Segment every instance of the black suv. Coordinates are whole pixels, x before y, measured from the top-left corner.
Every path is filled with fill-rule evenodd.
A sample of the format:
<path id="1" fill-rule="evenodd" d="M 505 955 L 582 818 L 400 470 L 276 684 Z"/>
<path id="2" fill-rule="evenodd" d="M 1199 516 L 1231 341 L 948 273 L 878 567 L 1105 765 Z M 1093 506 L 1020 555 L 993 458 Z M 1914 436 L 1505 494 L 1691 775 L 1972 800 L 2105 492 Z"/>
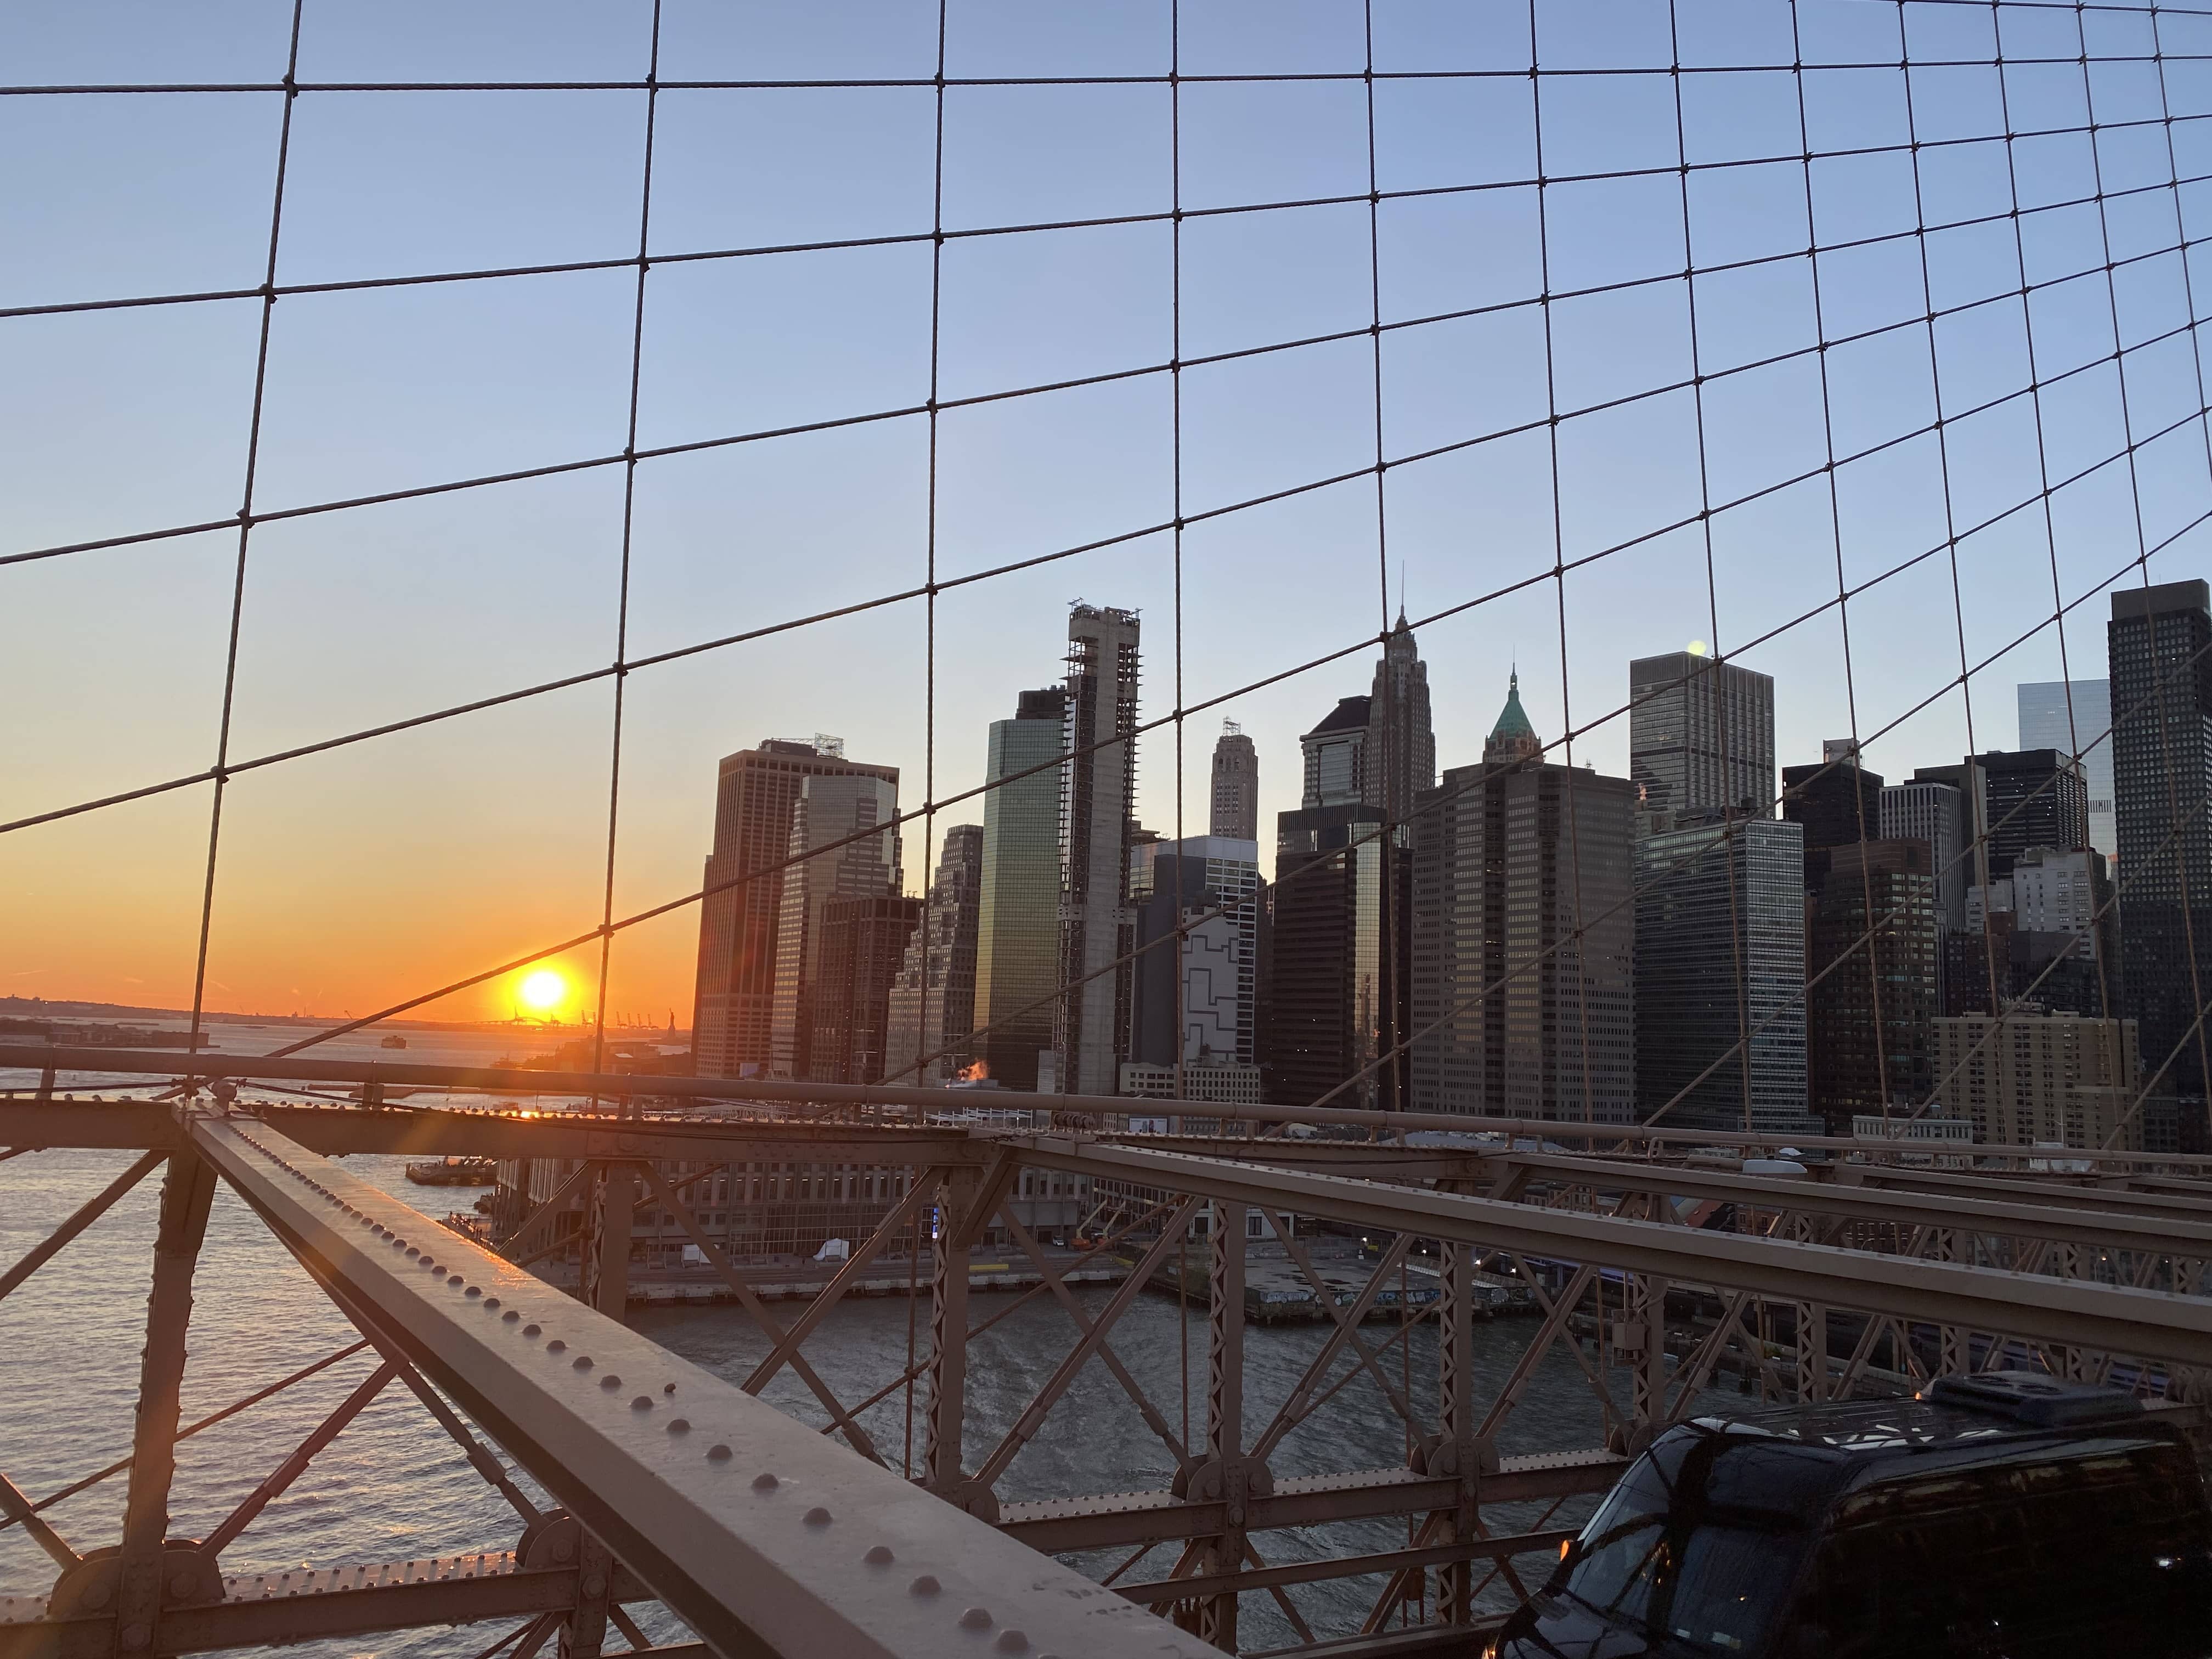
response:
<path id="1" fill-rule="evenodd" d="M 2195 1457 L 2179 1430 L 2129 1395 L 2025 1371 L 1937 1379 L 1917 1399 L 1848 1402 L 1688 1422 L 1667 1431 L 1627 1470 L 1537 1595 L 1504 1626 L 1488 1650 L 1497 1659 L 2201 1659 L 2212 1655 L 2212 1516 Z"/>

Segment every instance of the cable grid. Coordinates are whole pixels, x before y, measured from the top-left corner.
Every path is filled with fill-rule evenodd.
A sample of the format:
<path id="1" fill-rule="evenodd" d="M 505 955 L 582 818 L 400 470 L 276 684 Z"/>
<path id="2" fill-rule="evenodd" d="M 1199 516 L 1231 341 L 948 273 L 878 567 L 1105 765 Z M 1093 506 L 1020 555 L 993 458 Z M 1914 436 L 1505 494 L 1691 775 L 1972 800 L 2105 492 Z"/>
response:
<path id="1" fill-rule="evenodd" d="M 2069 687 L 2103 652 L 2080 637 L 2086 605 L 2201 569 L 2212 514 L 2212 402 L 2207 400 L 2193 271 L 2196 206 L 2212 179 L 2212 10 L 2046 0 L 1899 0 L 1729 11 L 1726 27 L 1668 1 L 1663 27 L 1601 40 L 1619 9 L 1529 0 L 1523 16 L 1486 12 L 1471 33 L 1393 0 L 1317 9 L 1345 26 L 1352 63 L 1266 68 L 1274 53 L 1253 29 L 1239 49 L 1261 67 L 1189 66 L 1194 16 L 1215 9 L 1170 1 L 1150 73 L 987 74 L 961 60 L 991 18 L 960 0 L 939 0 L 930 73 L 742 78 L 690 74 L 659 0 L 641 7 L 643 77 L 601 79 L 322 79 L 305 73 L 319 8 L 294 0 L 278 80 L 155 80 L 0 86 L 0 112 L 260 99 L 278 109 L 259 283 L 0 305 L 0 330 L 86 322 L 125 311 L 179 322 L 225 307 L 258 307 L 241 483 L 234 518 L 178 518 L 0 548 L 0 565 L 61 568 L 220 532 L 234 536 L 221 705 L 205 766 L 74 800 L 19 797 L 0 832 L 67 834 L 73 821 L 174 793 L 207 788 L 206 850 L 191 985 L 192 1031 L 205 1012 L 227 890 L 225 793 L 238 777 L 607 683 L 604 868 L 596 919 L 309 1035 L 276 1052 L 296 1052 L 576 951 L 595 951 L 595 1032 L 604 1032 L 622 935 L 801 861 L 798 855 L 625 908 L 625 754 L 639 739 L 634 678 L 785 637 L 829 637 L 833 623 L 909 605 L 919 685 L 883 686 L 919 710 L 921 799 L 890 827 L 918 826 L 923 875 L 934 867 L 940 816 L 1138 737 L 1170 738 L 1173 777 L 1145 787 L 1185 841 L 1186 722 L 1294 695 L 1318 706 L 1327 675 L 1388 645 L 1408 545 L 1424 601 L 1415 628 L 1468 650 L 1471 626 L 1544 599 L 1555 655 L 1559 735 L 1537 746 L 1564 767 L 1572 926 L 1522 975 L 1707 856 L 1727 859 L 1744 816 L 1706 850 L 1602 908 L 1584 908 L 1576 787 L 1583 758 L 1621 749 L 1638 698 L 1580 720 L 1617 632 L 1603 621 L 1604 585 L 1643 556 L 1674 559 L 1716 664 L 1760 667 L 1787 686 L 1833 650 L 1834 681 L 1796 699 L 1847 732 L 1848 757 L 1824 757 L 1820 776 L 1951 731 L 1950 754 L 1996 748 L 1987 709 L 1990 676 L 2054 659 Z M 258 565 L 249 556 L 265 527 L 499 493 L 556 477 L 619 470 L 611 660 L 265 751 L 235 753 L 241 642 L 252 625 Z M 270 501 L 260 471 L 290 304 L 403 289 L 512 291 L 510 284 L 629 272 L 622 447 L 387 489 Z M 552 94 L 613 100 L 635 112 L 635 249 L 583 258 L 287 279 L 295 137 L 335 100 L 471 100 L 507 112 Z M 927 431 L 920 567 L 912 580 L 800 613 L 760 617 L 704 607 L 693 638 L 639 650 L 633 628 L 641 494 L 655 468 L 685 458 L 915 422 Z M 926 394 L 677 441 L 648 441 L 665 273 L 927 250 Z M 940 600 L 1061 562 L 1107 584 L 1163 545 L 1171 600 L 1168 708 L 1087 747 L 975 787 L 940 788 Z M 922 94 L 931 106 L 927 228 L 888 222 L 871 234 L 672 244 L 655 213 L 672 100 Z M 950 417 L 1103 389 L 1162 386 L 1167 513 L 975 566 L 944 520 L 940 482 Z M 1077 234 L 1164 234 L 1165 356 L 964 390 L 948 374 L 948 247 L 986 255 Z M 1166 173 L 1157 206 L 979 222 L 948 215 L 948 124 L 990 94 L 1152 94 L 1165 126 Z M 1279 653 L 1263 625 L 1233 638 L 1186 604 L 1192 537 L 1227 525 L 1277 526 L 1346 492 L 1371 497 L 1376 625 L 1346 617 L 1326 650 Z M 1190 485 L 1187 383 L 1365 342 L 1363 454 L 1342 465 L 1216 500 Z M 1224 346 L 1187 326 L 1198 226 L 1255 234 L 1364 222 L 1364 306 L 1328 326 Z M 1235 88 L 1356 89 L 1364 188 L 1250 194 L 1231 202 L 1191 195 L 1192 99 Z M 2161 1085 L 2201 1094 L 2211 1057 L 2184 853 L 2207 797 L 2165 764 L 2167 826 L 2148 860 L 2130 858 L 2077 937 L 2093 951 L 2105 1012 L 2124 1010 L 2118 963 L 2106 960 L 2099 929 L 2178 882 L 2193 1018 L 2160 1030 L 2121 1128 Z M 1395 283 L 1399 214 L 1488 202 L 1526 212 L 1518 241 L 1469 241 L 1451 304 L 1411 308 Z M 1442 441 L 1421 419 L 1398 434 L 1402 366 L 1464 328 L 1529 326 L 1540 349 L 1464 388 Z M 1445 182 L 1407 182 L 1399 147 L 1414 95 L 1491 100 L 1493 155 L 1439 143 L 1463 174 Z M 1394 997 L 1376 1016 L 1372 1058 L 1314 1103 L 1407 1098 L 1409 1060 L 1440 1025 L 1500 991 L 1495 978 L 1441 1018 L 1401 1030 Z M 1718 431 L 1717 400 L 1788 387 L 1818 416 L 1810 457 L 1747 453 L 1741 418 Z M 1589 307 L 1674 307 L 1682 367 L 1593 388 L 1589 359 L 1639 360 L 1633 321 L 1591 334 Z M 1452 465 L 1531 456 L 1542 511 L 1524 540 L 1477 529 L 1489 506 Z M 1750 1126 L 1752 1042 L 1782 1014 L 1753 1020 L 1731 884 L 1735 1043 L 1661 1101 L 1638 1100 L 1637 1117 L 1659 1121 L 1733 1063 Z M 1856 493 L 1921 468 L 1932 483 L 1942 532 L 1911 545 L 1856 526 Z M 1875 942 L 1901 913 L 1877 914 L 1873 872 L 1859 862 L 1867 927 L 1782 1012 L 1802 1018 L 1808 994 L 1836 974 L 1864 974 L 1878 1029 L 1886 986 Z M 1900 680 L 1893 650 L 1867 670 L 1869 642 L 1915 626 L 1936 587 L 1955 664 Z M 2131 718 L 2156 721 L 2165 743 L 2169 702 L 2203 653 L 2153 657 L 2154 690 L 2098 731 L 2073 720 L 2076 764 Z M 1671 493 L 1636 475 L 1650 421 L 1687 428 L 1695 474 Z M 1387 872 L 1428 816 L 1494 775 L 1440 789 L 1352 838 L 1374 842 Z M 1464 529 L 1443 551 L 1401 527 L 1408 489 L 1438 489 Z M 1231 907 L 1189 911 L 1163 938 L 1062 979 L 1054 1000 L 1195 931 Z M 1911 356 L 1926 396 L 1885 402 L 1845 360 Z M 1810 328 L 1741 327 L 1751 282 L 1802 297 Z M 1986 1007 L 2000 1012 L 1976 1053 L 2016 1018 L 1983 906 Z M 1907 310 L 1877 316 L 1872 261 L 1902 256 L 1914 295 Z M 1592 237 L 1583 191 L 1653 211 L 1662 197 L 1673 222 L 1623 220 Z M 1878 1042 L 1883 1113 L 1929 1111 L 1948 1077 L 1905 1098 Z M 2041 792 L 1975 830 L 1952 860 L 1984 872 L 1993 841 Z M 1586 89 L 1601 87 L 1625 106 L 1664 88 L 1649 131 L 1625 115 L 1616 129 Z M 1595 495 L 1649 498 L 1613 514 L 1601 545 L 1576 518 Z M 1577 998 L 1583 1110 L 1595 1098 L 1588 998 Z M 1741 546 L 1795 514 L 1788 544 L 1747 565 Z M 1355 610 L 1365 566 L 1347 548 L 1338 609 Z M 2022 434 L 2027 475 L 1993 456 L 1990 434 Z M 1532 291 L 1498 294 L 1497 271 L 1533 262 Z M 1385 939 L 1412 926 L 1386 873 Z M 2013 599 L 2047 584 L 2049 605 L 2021 628 Z M 1638 432 L 1593 466 L 1586 446 L 1601 431 Z M 806 855 L 830 858 L 884 824 L 820 843 Z M 2094 292 L 2099 349 L 2085 347 L 2081 296 Z M 1747 218 L 1772 220 L 1757 246 L 1729 242 Z M 1857 789 L 1862 841 L 1881 839 Z M 942 1055 L 893 1056 L 906 1077 Z M 1590 275 L 1594 246 L 1626 273 Z M 1194 653 L 1232 672 L 1187 675 Z M 1257 560 L 1241 576 L 1256 586 L 1271 573 Z"/>

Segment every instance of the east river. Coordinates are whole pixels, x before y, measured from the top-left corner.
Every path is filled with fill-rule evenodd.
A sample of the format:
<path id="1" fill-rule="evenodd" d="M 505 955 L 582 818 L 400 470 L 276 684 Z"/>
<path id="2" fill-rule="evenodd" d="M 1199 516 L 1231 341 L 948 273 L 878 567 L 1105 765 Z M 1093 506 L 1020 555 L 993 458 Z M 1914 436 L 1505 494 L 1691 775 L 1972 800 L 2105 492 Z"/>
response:
<path id="1" fill-rule="evenodd" d="M 0 1305 L 0 1468 L 34 1500 L 128 1454 L 160 1178 L 158 1170 Z M 392 1385 L 224 1553 L 228 1574 L 509 1548 L 520 1522 L 410 1395 Z M 236 1196 L 219 1186 L 197 1277 L 182 1415 L 188 1424 L 349 1343 L 356 1335 Z M 1172 1458 L 1101 1363 L 1091 1363 L 998 1485 L 1002 1500 L 1162 1489 L 1172 1476 Z M 181 1445 L 172 1534 L 202 1536 L 258 1483 L 374 1365 L 363 1352 Z M 966 1437 L 972 1462 L 996 1444 L 1076 1340 L 1073 1324 L 1048 1297 L 1037 1297 L 970 1343 Z M 1115 1329 L 1111 1344 L 1172 1425 L 1203 1434 L 1205 1312 L 1147 1291 Z M 927 1308 L 901 1297 L 847 1301 L 808 1341 L 808 1357 L 842 1401 L 863 1399 L 902 1373 L 927 1340 Z M 1271 1462 L 1277 1477 L 1403 1465 L 1405 1429 L 1370 1376 L 1351 1381 L 1285 1438 Z M 0 1163 L 0 1265 L 15 1261 L 131 1161 L 129 1154 L 56 1150 Z M 1504 1455 L 1590 1447 L 1600 1442 L 1600 1411 L 1573 1358 L 1555 1349 L 1499 1435 Z M 639 1310 L 634 1325 L 683 1357 L 735 1382 L 767 1352 L 767 1340 L 738 1307 Z M 1266 1425 L 1324 1338 L 1313 1325 L 1247 1331 L 1247 1425 Z M 1255 1540 L 1270 1563 L 1404 1546 L 1403 1520 L 1267 1534 Z M 509 1626 L 489 1625 L 302 1646 L 301 1653 L 467 1659 Z M 1364 1577 L 1297 1588 L 1291 1596 L 1318 1638 L 1356 1631 L 1382 1582 Z M 125 1479 L 118 1476 L 55 1507 L 47 1516 L 80 1552 L 116 1540 Z M 399 1158 L 354 1156 L 347 1169 L 434 1215 L 470 1207 L 478 1190 L 410 1187 Z M 1535 1333 L 1534 1320 L 1500 1319 L 1477 1328 L 1478 1399 L 1495 1392 Z M 56 1570 L 19 1525 L 0 1531 L 0 1594 L 41 1593 Z M 490 1034 L 410 1035 L 407 1060 L 482 1064 L 516 1045 Z M 1435 1394 L 1434 1329 L 1423 1325 L 1383 1361 L 1425 1407 Z M 908 1395 L 902 1389 L 860 1418 L 896 1468 L 910 1443 Z M 1297 1634 L 1265 1593 L 1243 1597 L 1244 1646 L 1289 1645 Z M 222 1026 L 216 1030 L 223 1053 L 262 1052 L 298 1035 L 293 1028 Z M 764 1396 L 802 1421 L 823 1422 L 819 1404 L 787 1369 Z M 1164 1545 L 1122 1576 L 1129 1583 L 1167 1576 L 1176 1550 Z M 326 1049 L 334 1059 L 395 1058 L 359 1036 Z M 1494 1528 L 1537 1524 L 1540 1509 L 1491 1510 Z M 1121 1565 L 1119 1555 L 1069 1558 L 1097 1577 Z M 641 1619 L 655 1640 L 683 1639 L 672 1620 Z M 976 1295 L 972 1320 L 987 1320 L 1011 1297 Z M 1077 1292 L 1094 1313 L 1112 1291 L 1094 1285 Z M 1551 1525 L 1580 1521 L 1589 1504 L 1564 1506 Z M 911 1425 L 913 1456 L 921 1454 L 920 1395 Z M 1379 1321 L 1366 1327 L 1371 1346 L 1393 1333 Z M 0 1087 L 36 1079 L 0 1072 Z"/>

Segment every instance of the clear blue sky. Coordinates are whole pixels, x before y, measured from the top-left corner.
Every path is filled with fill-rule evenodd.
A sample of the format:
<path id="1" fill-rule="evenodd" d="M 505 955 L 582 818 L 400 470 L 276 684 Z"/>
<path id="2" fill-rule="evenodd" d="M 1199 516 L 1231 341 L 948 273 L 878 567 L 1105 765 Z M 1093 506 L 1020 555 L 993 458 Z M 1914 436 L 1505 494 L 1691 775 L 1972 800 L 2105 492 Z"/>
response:
<path id="1" fill-rule="evenodd" d="M 1382 447 L 1393 459 L 1565 414 L 1553 449 L 1541 426 L 1390 471 L 1382 522 L 1416 618 L 1600 551 L 1801 473 L 1845 454 L 1923 427 L 1936 410 L 1926 329 L 1856 342 L 1808 357 L 1708 381 L 1699 431 L 1692 374 L 1688 286 L 1677 280 L 1553 306 L 1527 305 L 1383 337 Z M 598 921 L 611 696 L 605 682 L 241 780 L 230 793 L 210 971 L 215 1006 L 365 1009 Z M 2058 382 L 2025 398 L 1841 469 L 1777 493 L 1712 520 L 1713 623 L 1705 535 L 1692 525 L 1571 573 L 1561 593 L 1549 580 L 1422 630 L 1444 765 L 1476 759 L 1512 662 L 1544 736 L 1623 702 L 1628 657 L 1709 639 L 1728 651 L 1835 596 L 1838 550 L 1853 582 L 1942 544 L 1965 529 L 2199 405 L 2198 357 L 2183 335 L 2110 363 Z M 253 535 L 240 641 L 233 754 L 246 757 L 610 662 L 619 586 L 620 467 L 265 526 Z M 1650 73 L 1377 82 L 1376 180 L 1385 192 L 1496 181 L 1509 188 L 1384 201 L 1376 257 L 1386 323 L 1535 296 L 1608 283 L 1683 268 L 1682 185 L 1674 175 L 1554 184 L 1536 201 L 1537 137 L 1547 178 L 1673 166 L 1680 155 L 1665 5 L 1540 3 L 1540 64 Z M 264 511 L 620 451 L 627 405 L 635 272 L 620 270 L 283 299 L 275 308 L 255 503 Z M 297 101 L 276 270 L 283 283 L 624 258 L 635 252 L 646 96 L 626 91 L 305 93 Z M 245 301 L 0 320 L 0 552 L 227 518 L 240 507 L 259 304 Z M 280 100 L 253 93 L 0 99 L 0 307 L 255 286 L 266 258 Z M 927 577 L 930 422 L 912 416 L 641 464 L 628 601 L 631 655 L 678 647 L 920 585 Z M 204 768 L 214 751 L 237 538 L 221 532 L 0 568 L 13 715 L 0 732 L 0 820 Z M 931 256 L 916 244 L 657 265 L 647 286 L 638 441 L 677 444 L 921 404 L 929 395 Z M 771 735 L 842 734 L 854 756 L 900 764 L 918 804 L 931 728 L 925 606 L 915 601 L 641 672 L 628 683 L 618 914 L 696 886 L 718 756 Z M 649 241 L 656 255 L 927 232 L 933 221 L 933 94 L 884 88 L 662 92 Z M 947 578 L 1162 522 L 1174 513 L 1170 386 L 1158 374 L 945 413 L 938 426 L 937 573 Z M 171 1000 L 188 993 L 209 792 L 203 787 L 0 841 L 0 991 Z M 1153 222 L 947 243 L 938 353 L 946 399 L 1165 363 L 1173 351 L 1172 231 Z M 1365 478 L 1192 526 L 1182 559 L 1182 685 L 1195 702 L 1351 643 L 1384 620 L 1375 488 Z M 2149 64 L 1916 70 L 1911 115 L 1923 151 L 1818 160 L 1813 201 L 1823 243 L 1998 213 L 2013 204 L 2004 127 L 2114 124 L 2161 112 Z M 1165 212 L 1175 190 L 1165 87 L 953 88 L 945 94 L 944 223 L 950 230 Z M 1143 610 L 1147 715 L 1170 708 L 1177 678 L 1173 541 L 1159 534 L 944 594 L 938 605 L 933 761 L 939 799 L 980 781 L 986 725 L 1057 672 L 1069 599 Z M 1959 545 L 1967 657 L 1978 662 L 2052 608 L 2088 592 L 2151 542 L 2212 507 L 2203 431 L 2193 422 L 2089 479 Z M 651 15 L 644 4 L 309 4 L 299 47 L 303 82 L 640 77 Z M 1373 360 L 1362 337 L 1186 372 L 1180 458 L 1189 514 L 1373 462 Z M 1186 222 L 1180 318 L 1186 357 L 1364 327 L 1371 317 L 1368 210 L 1359 203 Z M 2203 234 L 2202 184 L 2022 218 L 2027 270 L 2033 297 L 2034 368 L 2045 380 L 2113 350 L 2186 325 L 2177 216 Z M 288 4 L 11 7 L 0 18 L 0 70 L 11 84 L 270 81 L 283 72 Z M 1358 80 L 1185 86 L 1179 150 L 1186 209 L 1360 193 L 1367 188 L 1366 94 Z M 663 79 L 928 77 L 936 61 L 934 3 L 669 4 L 663 9 Z M 1697 280 L 1697 364 L 1708 374 L 1922 313 L 1922 246 L 1911 238 L 1824 257 L 1794 259 Z M 1159 76 L 1170 64 L 1167 7 L 952 3 L 947 74 Z M 1925 240 L 1936 306 L 1936 356 L 1952 416 L 2029 382 L 2014 229 L 2003 219 Z M 1815 151 L 1899 145 L 1909 137 L 1896 7 L 1810 0 L 1797 11 L 1808 63 L 1802 93 Z M 1873 732 L 1959 672 L 1950 557 L 1941 552 L 1852 605 L 1857 724 Z M 1358 72 L 1365 58 L 1358 4 L 1184 4 L 1185 73 Z M 1225 712 L 1259 741 L 1266 814 L 1297 803 L 1297 734 L 1369 678 L 1365 654 L 1191 720 L 1183 821 L 1203 830 L 1206 755 Z M 1691 240 L 1700 267 L 1804 248 L 1806 171 L 1794 160 L 1690 177 Z M 1510 7 L 1376 0 L 1374 58 L 1382 70 L 1527 67 L 1526 13 Z M 1787 71 L 1680 77 L 1689 161 L 1794 155 L 1800 85 Z M 2013 144 L 2022 206 L 2172 179 L 2164 126 Z M 1833 611 L 1741 658 L 1775 676 L 1785 763 L 1851 724 Z M 1685 65 L 1788 64 L 1788 6 L 1683 4 Z M 617 949 L 616 1006 L 686 1005 L 696 921 L 686 911 Z M 2012 743 L 2014 683 L 2059 676 L 2050 629 L 1976 682 L 1975 741 Z M 1956 692 L 1870 750 L 1893 776 L 1967 746 Z M 2212 110 L 2203 21 L 2163 18 L 2167 100 L 2179 117 Z M 1916 60 L 1990 57 L 1987 9 L 1910 8 Z M 2079 53 L 2071 9 L 2006 7 L 2007 57 Z M 1174 742 L 1142 745 L 1142 817 L 1175 830 Z M 2101 675 L 2103 599 L 2090 598 L 2066 632 L 2076 678 Z M 2149 49 L 2142 15 L 2089 13 L 2093 56 Z M 2172 126 L 2181 175 L 2212 171 L 2212 122 Z M 2201 528 L 2158 556 L 2158 580 L 2204 573 Z M 1577 747 L 1606 771 L 1626 766 L 1620 720 Z"/>

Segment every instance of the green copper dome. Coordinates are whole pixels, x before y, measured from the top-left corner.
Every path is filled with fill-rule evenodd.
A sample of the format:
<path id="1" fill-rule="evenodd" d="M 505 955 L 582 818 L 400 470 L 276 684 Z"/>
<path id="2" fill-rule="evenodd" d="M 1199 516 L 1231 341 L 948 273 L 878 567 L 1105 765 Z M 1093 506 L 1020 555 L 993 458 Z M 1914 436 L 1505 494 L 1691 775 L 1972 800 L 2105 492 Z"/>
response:
<path id="1" fill-rule="evenodd" d="M 1517 691 L 1517 670 L 1510 676 L 1508 698 L 1490 737 L 1492 744 L 1516 739 L 1534 739 L 1536 734 L 1522 706 Z"/>

